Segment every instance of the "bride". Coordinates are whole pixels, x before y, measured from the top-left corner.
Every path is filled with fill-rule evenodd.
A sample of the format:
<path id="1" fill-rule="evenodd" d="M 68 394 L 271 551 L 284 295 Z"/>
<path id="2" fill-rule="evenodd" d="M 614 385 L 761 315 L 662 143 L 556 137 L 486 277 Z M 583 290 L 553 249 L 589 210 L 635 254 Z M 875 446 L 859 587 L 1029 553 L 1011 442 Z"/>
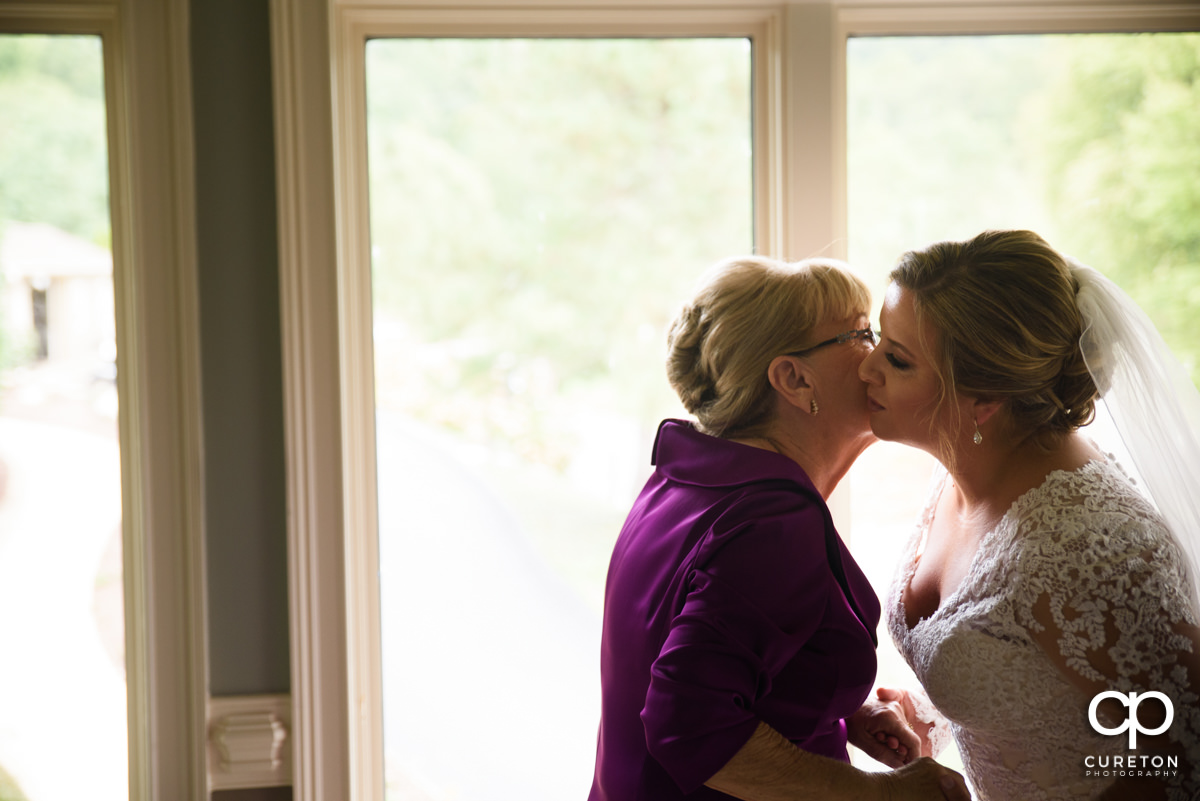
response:
<path id="1" fill-rule="evenodd" d="M 881 697 L 902 700 L 926 747 L 935 751 L 946 728 L 953 734 L 977 799 L 1200 799 L 1200 640 L 1195 543 L 1200 539 L 1200 505 L 1194 493 L 1200 462 L 1183 402 L 1195 401 L 1196 391 L 1185 379 L 1177 396 L 1165 371 L 1173 363 L 1153 328 L 1133 303 L 1097 272 L 1062 257 L 1035 233 L 999 230 L 905 254 L 892 274 L 881 317 L 882 341 L 859 369 L 868 389 L 872 428 L 878 438 L 903 442 L 933 454 L 943 464 L 885 606 L 891 633 L 937 710 L 926 711 L 922 694 L 880 690 Z M 1098 396 L 1109 409 L 1152 498 L 1147 499 L 1118 463 L 1077 430 L 1093 419 Z"/>

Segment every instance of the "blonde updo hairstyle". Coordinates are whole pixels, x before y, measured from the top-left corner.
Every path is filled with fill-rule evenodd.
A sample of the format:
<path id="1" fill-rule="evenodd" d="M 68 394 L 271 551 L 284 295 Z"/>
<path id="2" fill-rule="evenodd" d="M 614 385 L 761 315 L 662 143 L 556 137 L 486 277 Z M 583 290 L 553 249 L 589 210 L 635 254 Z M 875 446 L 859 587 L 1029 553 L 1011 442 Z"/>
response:
<path id="1" fill-rule="evenodd" d="M 759 256 L 743 256 L 718 263 L 706 275 L 694 299 L 684 306 L 668 330 L 667 378 L 688 411 L 696 417 L 700 431 L 725 438 L 762 436 L 771 422 L 774 393 L 766 374 L 771 361 L 777 356 L 813 345 L 813 328 L 824 322 L 869 313 L 870 290 L 844 263 L 830 259 L 812 259 L 790 263 Z"/>
<path id="2" fill-rule="evenodd" d="M 1080 345 L 1082 323 L 1075 299 L 1078 286 L 1065 259 L 1037 234 L 1029 231 L 987 231 L 965 242 L 942 242 L 903 255 L 889 278 L 913 295 L 918 324 L 923 331 L 926 320 L 936 332 L 936 343 L 923 343 L 937 371 L 941 389 L 936 409 L 960 395 L 1005 403 L 1018 435 L 1031 435 L 1046 448 L 1093 419 L 1098 391 L 1086 367 Z M 940 432 L 944 452 L 949 453 L 954 429 L 963 421 L 955 420 L 951 430 Z"/>

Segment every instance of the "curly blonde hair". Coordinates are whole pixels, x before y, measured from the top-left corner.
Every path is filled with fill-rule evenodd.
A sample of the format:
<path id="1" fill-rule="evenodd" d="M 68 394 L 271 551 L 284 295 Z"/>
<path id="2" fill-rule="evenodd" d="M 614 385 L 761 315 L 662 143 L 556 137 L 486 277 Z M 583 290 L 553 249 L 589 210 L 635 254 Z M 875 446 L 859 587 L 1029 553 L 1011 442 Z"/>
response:
<path id="1" fill-rule="evenodd" d="M 773 393 L 767 375 L 767 367 L 776 356 L 811 345 L 813 329 L 820 323 L 868 313 L 871 295 L 865 283 L 844 263 L 833 259 L 811 259 L 790 263 L 760 256 L 742 256 L 717 263 L 706 275 L 694 299 L 684 306 L 668 330 L 667 377 L 687 410 L 696 417 L 701 431 L 719 437 L 745 437 L 761 435 L 770 423 Z"/>

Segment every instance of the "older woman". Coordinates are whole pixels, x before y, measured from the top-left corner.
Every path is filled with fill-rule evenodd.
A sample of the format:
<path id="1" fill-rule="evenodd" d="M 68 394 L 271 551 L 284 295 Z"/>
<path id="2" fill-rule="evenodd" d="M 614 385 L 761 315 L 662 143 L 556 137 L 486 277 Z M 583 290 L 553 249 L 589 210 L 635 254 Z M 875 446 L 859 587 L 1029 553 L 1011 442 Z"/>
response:
<path id="1" fill-rule="evenodd" d="M 903 723 L 898 705 L 863 704 L 874 682 L 878 599 L 834 529 L 825 500 L 863 449 L 873 442 L 858 366 L 874 345 L 866 286 L 837 262 L 813 261 L 790 264 L 751 256 L 719 264 L 669 332 L 668 378 L 696 422 L 666 420 L 652 449 L 655 472 L 636 501 L 614 548 L 606 590 L 602 650 L 603 707 L 591 800 L 738 798 L 845 799 L 967 797 L 960 777 L 927 759 L 915 759 L 919 743 Z M 902 769 L 881 775 L 862 772 L 847 764 L 848 735 L 878 758 Z"/>
<path id="2" fill-rule="evenodd" d="M 1148 320 L 1136 333 L 1118 334 L 1143 314 L 1103 276 L 1065 258 L 1029 231 L 992 231 L 965 242 L 942 242 L 904 255 L 893 273 L 881 315 L 882 343 L 861 363 L 875 435 L 926 450 L 944 465 L 903 560 L 887 606 L 891 635 L 952 729 L 976 797 L 984 801 L 1165 798 L 1182 801 L 1200 799 L 1200 640 L 1190 568 L 1177 536 L 1196 537 L 1195 473 L 1167 460 L 1191 434 L 1186 421 L 1162 421 L 1163 431 L 1147 440 L 1147 424 L 1172 413 L 1172 388 L 1154 376 L 1166 365 L 1139 344 L 1158 337 Z M 1126 409 L 1128 444 L 1142 454 L 1142 474 L 1164 460 L 1168 482 L 1180 482 L 1185 506 L 1173 527 L 1115 463 L 1077 430 L 1092 419 L 1101 387 L 1106 401 L 1131 381 L 1139 406 Z M 1134 721 L 1142 736 L 1128 735 Z M 1168 510 L 1170 498 L 1154 494 Z"/>

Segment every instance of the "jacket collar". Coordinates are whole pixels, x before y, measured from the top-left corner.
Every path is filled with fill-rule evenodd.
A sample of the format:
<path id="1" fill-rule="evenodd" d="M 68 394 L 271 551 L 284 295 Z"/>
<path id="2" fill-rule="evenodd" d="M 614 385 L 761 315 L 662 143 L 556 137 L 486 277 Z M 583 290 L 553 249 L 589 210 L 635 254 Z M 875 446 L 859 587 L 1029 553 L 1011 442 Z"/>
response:
<path id="1" fill-rule="evenodd" d="M 699 432 L 690 421 L 667 419 L 660 424 L 653 449 L 652 461 L 660 474 L 673 481 L 703 487 L 733 487 L 768 480 L 788 480 L 796 483 L 820 497 L 815 487 L 803 469 L 789 458 L 777 453 Z"/>

